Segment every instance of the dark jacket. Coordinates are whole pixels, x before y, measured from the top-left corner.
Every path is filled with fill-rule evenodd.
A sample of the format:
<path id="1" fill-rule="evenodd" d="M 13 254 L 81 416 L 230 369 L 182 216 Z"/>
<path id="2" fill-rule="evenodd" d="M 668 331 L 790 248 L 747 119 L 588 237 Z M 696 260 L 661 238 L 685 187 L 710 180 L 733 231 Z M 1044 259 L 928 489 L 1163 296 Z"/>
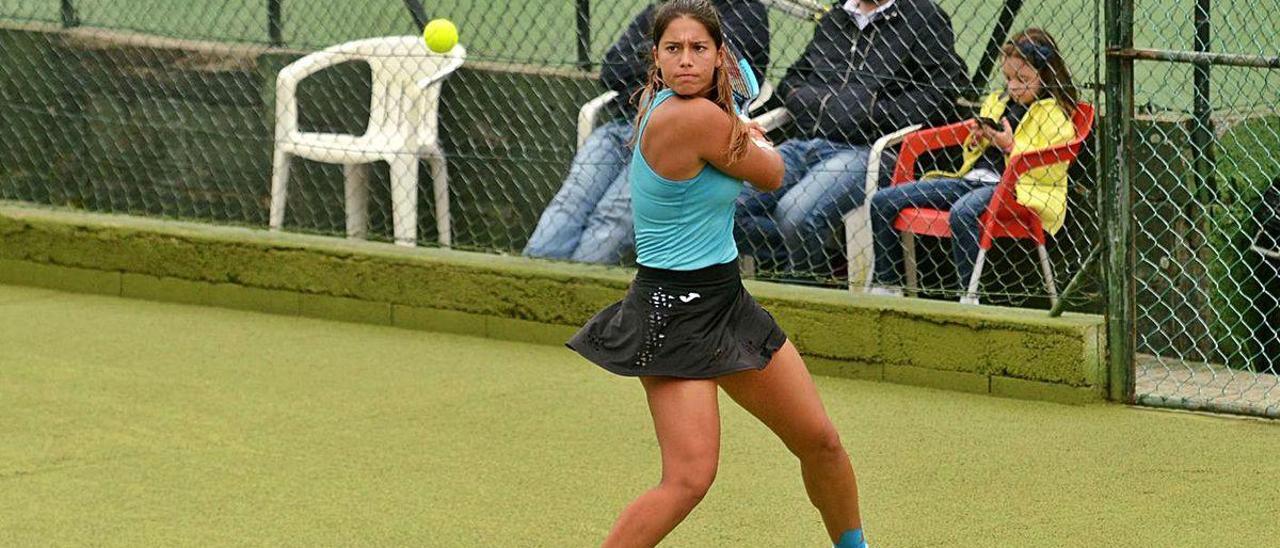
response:
<path id="1" fill-rule="evenodd" d="M 651 4 L 632 20 L 621 36 L 606 53 L 601 69 L 601 80 L 606 88 L 620 92 L 615 104 L 625 117 L 634 117 L 638 109 L 631 102 L 633 95 L 644 86 L 652 58 L 653 41 L 651 35 L 656 7 Z M 719 12 L 724 31 L 729 41 L 739 54 L 747 59 L 761 82 L 769 62 L 769 47 L 770 41 L 767 8 L 758 0 L 714 0 L 713 3 Z"/>
<path id="2" fill-rule="evenodd" d="M 862 30 L 858 29 L 855 19 L 837 3 L 820 21 L 801 59 L 790 68 L 779 86 L 779 93 L 801 132 L 808 137 L 819 137 L 850 144 L 868 144 L 882 135 L 911 124 L 940 125 L 956 118 L 955 100 L 965 82 L 966 69 L 954 49 L 954 36 L 949 16 L 931 0 L 897 0 L 894 4 Z"/>

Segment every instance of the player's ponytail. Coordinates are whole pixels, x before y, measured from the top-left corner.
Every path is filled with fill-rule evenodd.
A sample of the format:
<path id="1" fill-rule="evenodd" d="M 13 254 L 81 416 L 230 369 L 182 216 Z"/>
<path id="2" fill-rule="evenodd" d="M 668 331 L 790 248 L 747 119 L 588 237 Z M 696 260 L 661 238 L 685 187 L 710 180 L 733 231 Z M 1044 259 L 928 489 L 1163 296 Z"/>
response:
<path id="1" fill-rule="evenodd" d="M 714 96 L 713 101 L 732 118 L 732 122 L 727 161 L 730 165 L 743 158 L 747 152 L 747 146 L 750 139 L 749 133 L 745 123 L 735 112 L 733 93 L 728 69 L 731 59 L 726 50 L 726 46 L 720 45 L 724 59 L 721 66 L 717 68 L 713 82 Z"/>
<path id="2" fill-rule="evenodd" d="M 628 145 L 634 145 L 638 133 L 638 129 L 649 109 L 652 102 L 653 98 L 657 92 L 665 87 L 665 83 L 662 79 L 655 59 L 653 60 L 647 72 L 647 76 L 645 80 L 645 85 L 636 91 L 631 98 L 632 103 L 638 105 L 638 113 L 633 125 L 637 131 L 633 131 L 633 135 Z"/>

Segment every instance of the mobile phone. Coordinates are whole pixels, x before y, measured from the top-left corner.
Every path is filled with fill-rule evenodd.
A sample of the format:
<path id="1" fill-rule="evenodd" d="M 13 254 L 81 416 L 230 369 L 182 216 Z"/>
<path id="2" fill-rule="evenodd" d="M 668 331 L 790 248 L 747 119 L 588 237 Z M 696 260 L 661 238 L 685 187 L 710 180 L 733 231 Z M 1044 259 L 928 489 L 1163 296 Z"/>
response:
<path id="1" fill-rule="evenodd" d="M 975 117 L 975 120 L 993 130 L 998 131 L 1003 131 L 1004 129 L 1003 125 L 998 121 L 994 119 L 985 117 L 978 116 L 980 117 Z"/>

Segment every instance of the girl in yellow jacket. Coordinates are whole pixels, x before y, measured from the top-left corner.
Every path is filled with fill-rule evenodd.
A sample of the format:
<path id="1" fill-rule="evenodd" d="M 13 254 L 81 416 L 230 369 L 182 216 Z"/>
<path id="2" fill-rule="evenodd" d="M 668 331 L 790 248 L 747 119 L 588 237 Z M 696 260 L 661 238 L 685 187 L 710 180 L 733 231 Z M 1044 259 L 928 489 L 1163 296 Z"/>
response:
<path id="1" fill-rule="evenodd" d="M 1071 119 L 1077 104 L 1077 93 L 1054 40 L 1046 31 L 1030 28 L 1013 36 L 1002 48 L 1002 71 L 1008 85 L 1004 93 L 994 93 L 987 97 L 980 111 L 980 117 L 995 120 L 997 129 L 972 119 L 973 131 L 965 146 L 963 166 L 956 172 L 928 172 L 921 181 L 880 190 L 871 199 L 870 214 L 875 244 L 875 271 L 871 293 L 901 296 L 903 253 L 893 224 L 902 208 L 923 207 L 949 210 L 954 262 L 961 290 L 967 286 L 979 253 L 980 219 L 992 197 L 1010 156 L 1067 143 L 1076 135 Z M 1067 166 L 1066 162 L 1030 170 L 1016 184 L 1016 200 L 1038 214 L 1046 231 L 1051 234 L 1059 231 L 1065 218 L 1067 195 Z M 976 300 L 961 300 L 976 304 Z"/>

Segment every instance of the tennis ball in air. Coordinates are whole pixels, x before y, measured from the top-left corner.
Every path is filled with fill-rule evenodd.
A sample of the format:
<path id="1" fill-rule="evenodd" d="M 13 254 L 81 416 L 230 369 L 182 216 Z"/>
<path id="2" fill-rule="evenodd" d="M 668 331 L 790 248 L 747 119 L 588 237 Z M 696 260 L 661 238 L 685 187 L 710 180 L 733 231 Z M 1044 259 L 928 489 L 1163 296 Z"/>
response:
<path id="1" fill-rule="evenodd" d="M 445 53 L 451 50 L 458 42 L 458 32 L 456 26 L 450 21 L 446 19 L 434 19 L 427 24 L 424 28 L 423 34 L 424 40 L 429 49 L 437 53 Z"/>

